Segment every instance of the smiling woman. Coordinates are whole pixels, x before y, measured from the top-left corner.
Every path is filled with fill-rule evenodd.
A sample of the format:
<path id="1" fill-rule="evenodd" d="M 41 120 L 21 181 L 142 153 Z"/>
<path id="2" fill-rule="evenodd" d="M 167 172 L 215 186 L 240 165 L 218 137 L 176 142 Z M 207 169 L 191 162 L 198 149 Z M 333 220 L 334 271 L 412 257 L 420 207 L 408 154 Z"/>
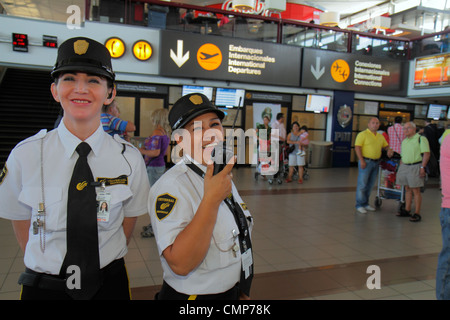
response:
<path id="1" fill-rule="evenodd" d="M 174 135 L 175 139 L 180 147 L 182 148 L 184 153 L 190 156 L 195 160 L 203 165 L 206 165 L 211 162 L 211 156 L 212 152 L 217 145 L 223 141 L 223 128 L 219 116 L 213 112 L 210 112 L 199 116 L 187 123 L 183 130 L 177 130 Z M 182 140 L 178 135 L 181 133 Z"/>
<path id="2" fill-rule="evenodd" d="M 173 134 L 184 155 L 181 161 L 164 174 L 155 184 L 149 197 L 148 207 L 164 273 L 164 282 L 157 299 L 229 299 L 248 298 L 253 272 L 253 265 L 250 235 L 253 223 L 249 212 L 233 184 L 231 171 L 234 164 L 234 158 L 218 173 L 214 174 L 214 165 L 211 161 L 211 154 L 215 146 L 222 146 L 223 134 L 222 120 L 225 115 L 211 103 L 207 97 L 199 93 L 194 93 L 183 96 L 175 103 L 169 114 L 169 121 L 172 127 Z"/>
<path id="3" fill-rule="evenodd" d="M 138 215 L 145 214 L 149 188 L 144 161 L 139 151 L 123 139 L 111 136 L 104 131 L 100 120 L 102 105 L 111 103 L 115 96 L 114 79 L 109 51 L 102 44 L 89 38 L 78 37 L 66 40 L 58 47 L 58 56 L 52 75 L 54 82 L 50 88 L 54 98 L 64 110 L 64 116 L 58 127 L 48 133 L 44 130 L 20 143 L 13 149 L 6 163 L 7 168 L 0 184 L 0 202 L 9 204 L 0 207 L 0 217 L 13 220 L 14 231 L 23 251 L 26 270 L 20 277 L 19 282 L 22 286 L 21 300 L 46 299 L 130 299 L 129 284 L 123 258 L 127 252 L 127 242 L 131 235 Z"/>
<path id="4" fill-rule="evenodd" d="M 62 73 L 51 86 L 51 91 L 55 100 L 60 103 L 64 111 L 64 116 L 63 120 L 68 130 L 75 133 L 79 138 L 83 140 L 91 135 L 97 128 L 100 120 L 102 108 L 104 104 L 108 105 L 112 102 L 115 96 L 115 90 L 109 86 L 107 79 L 102 76 L 94 75 L 83 73 Z M 84 136 L 78 136 L 82 131 Z M 79 128 L 80 125 L 83 125 L 83 129 Z"/>

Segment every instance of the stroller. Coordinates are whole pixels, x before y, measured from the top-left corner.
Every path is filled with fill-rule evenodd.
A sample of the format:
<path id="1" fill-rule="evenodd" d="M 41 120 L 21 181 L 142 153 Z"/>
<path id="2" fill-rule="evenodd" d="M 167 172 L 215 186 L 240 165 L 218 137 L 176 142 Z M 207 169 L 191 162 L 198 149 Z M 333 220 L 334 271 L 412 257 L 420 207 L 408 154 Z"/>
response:
<path id="1" fill-rule="evenodd" d="M 282 184 L 283 180 L 283 176 L 284 178 L 286 173 L 285 170 L 285 164 L 287 164 L 287 148 L 285 144 L 280 144 L 278 162 L 278 166 L 276 172 L 272 166 L 272 158 L 269 153 L 267 156 L 262 156 L 260 152 L 258 155 L 258 167 L 255 173 L 255 180 L 257 181 L 260 174 L 268 177 L 269 184 L 273 184 L 274 180 L 276 180 L 278 184 Z"/>
<path id="2" fill-rule="evenodd" d="M 287 150 L 288 150 L 289 146 L 288 146 L 285 151 L 285 157 L 286 161 L 284 163 L 285 168 L 284 169 L 284 177 L 285 179 L 288 177 L 289 169 L 289 163 L 288 158 L 289 160 L 289 154 Z M 308 164 L 307 158 L 305 158 L 305 164 L 303 167 L 303 180 L 305 180 L 305 181 L 309 179 Z M 294 169 L 292 178 L 294 181 L 299 179 L 299 173 L 298 166 L 294 166 L 293 169 Z"/>
<path id="3" fill-rule="evenodd" d="M 260 164 L 261 172 L 266 172 L 265 176 L 268 176 L 268 180 L 269 184 L 273 184 L 276 179 L 277 184 L 282 184 L 283 180 L 287 178 L 289 170 L 289 152 L 288 154 L 289 145 L 285 144 L 280 144 L 279 155 L 279 163 L 277 172 L 271 172 L 267 174 L 270 167 L 271 162 L 270 158 L 266 159 L 262 158 L 259 158 Z M 309 175 L 307 167 L 307 163 L 304 167 L 303 177 L 304 181 L 309 179 Z M 298 180 L 298 168 L 294 166 L 294 171 L 293 178 Z M 258 175 L 261 173 L 255 172 L 255 180 L 258 180 Z"/>
<path id="4" fill-rule="evenodd" d="M 269 184 L 273 184 L 274 179 L 276 179 L 278 184 L 282 184 L 283 180 L 287 173 L 286 170 L 286 165 L 288 162 L 288 155 L 287 151 L 288 147 L 287 145 L 283 143 L 284 144 L 280 144 L 279 155 L 278 172 L 276 172 L 273 176 L 273 178 L 269 178 L 268 180 Z"/>

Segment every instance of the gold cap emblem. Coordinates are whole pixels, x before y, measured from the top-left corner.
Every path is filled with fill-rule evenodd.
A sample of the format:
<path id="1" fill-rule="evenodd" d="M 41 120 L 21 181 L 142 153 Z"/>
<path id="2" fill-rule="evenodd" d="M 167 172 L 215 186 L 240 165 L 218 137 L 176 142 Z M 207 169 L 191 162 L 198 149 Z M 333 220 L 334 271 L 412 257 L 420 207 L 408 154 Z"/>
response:
<path id="1" fill-rule="evenodd" d="M 201 96 L 197 95 L 192 95 L 189 99 L 193 104 L 198 105 L 204 102 L 203 101 L 203 100 Z"/>
<path id="2" fill-rule="evenodd" d="M 82 55 L 86 53 L 88 49 L 89 45 L 89 43 L 85 40 L 78 40 L 74 42 L 74 52 L 79 55 Z"/>

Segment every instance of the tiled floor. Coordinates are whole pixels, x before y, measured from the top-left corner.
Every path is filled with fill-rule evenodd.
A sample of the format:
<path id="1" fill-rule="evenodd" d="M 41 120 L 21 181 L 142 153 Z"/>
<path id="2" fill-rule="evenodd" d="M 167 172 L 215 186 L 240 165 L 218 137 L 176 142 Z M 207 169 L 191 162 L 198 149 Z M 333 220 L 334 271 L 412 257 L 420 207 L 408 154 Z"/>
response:
<path id="1" fill-rule="evenodd" d="M 422 221 L 418 223 L 409 222 L 407 218 L 396 217 L 397 200 L 384 200 L 379 211 L 363 215 L 355 213 L 354 204 L 357 168 L 309 169 L 310 179 L 301 185 L 295 183 L 271 184 L 261 179 L 255 181 L 252 168 L 234 169 L 234 181 L 255 218 L 253 237 L 255 268 L 256 273 L 252 290 L 252 299 L 340 299 L 344 300 L 389 299 L 435 299 L 434 282 L 437 257 L 441 247 L 441 238 L 439 220 L 440 200 L 439 179 L 431 179 L 423 195 Z M 134 299 L 152 299 L 162 281 L 162 273 L 154 239 L 140 238 L 141 228 L 149 222 L 148 216 L 141 216 L 138 221 L 126 260 Z M 0 219 L 0 299 L 18 299 L 20 291 L 17 279 L 23 268 L 23 256 L 18 246 L 9 221 Z M 371 274 L 366 271 L 371 264 L 380 267 L 381 289 L 368 289 L 366 283 Z"/>

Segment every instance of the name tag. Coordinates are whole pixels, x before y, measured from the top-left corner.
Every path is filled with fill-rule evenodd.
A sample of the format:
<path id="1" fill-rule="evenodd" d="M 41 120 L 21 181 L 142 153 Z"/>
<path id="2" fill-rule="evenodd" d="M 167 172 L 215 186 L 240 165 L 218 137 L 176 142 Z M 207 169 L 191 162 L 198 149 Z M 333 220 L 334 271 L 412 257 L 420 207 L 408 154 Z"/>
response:
<path id="1" fill-rule="evenodd" d="M 101 183 L 104 182 L 105 184 L 105 186 L 110 186 L 120 184 L 128 185 L 128 176 L 124 175 L 121 175 L 121 176 L 114 178 L 97 177 L 97 182 Z"/>

